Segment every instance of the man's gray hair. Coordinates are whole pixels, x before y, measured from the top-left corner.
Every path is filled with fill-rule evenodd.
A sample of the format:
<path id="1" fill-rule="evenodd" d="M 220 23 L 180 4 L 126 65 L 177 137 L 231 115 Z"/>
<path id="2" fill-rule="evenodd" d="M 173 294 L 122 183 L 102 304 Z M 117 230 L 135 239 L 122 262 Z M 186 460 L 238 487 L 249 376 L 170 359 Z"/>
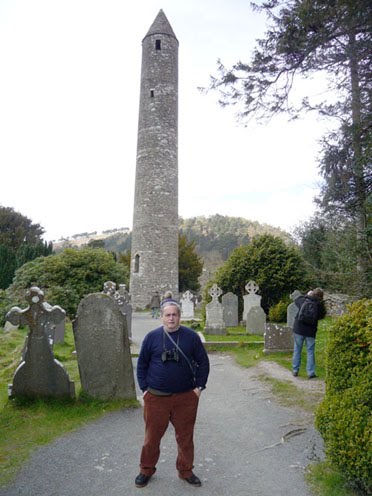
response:
<path id="1" fill-rule="evenodd" d="M 161 303 L 161 315 L 163 315 L 163 313 L 166 307 L 173 306 L 177 308 L 179 316 L 181 313 L 181 308 L 178 302 L 174 300 L 170 299 L 168 300 L 166 300 Z"/>

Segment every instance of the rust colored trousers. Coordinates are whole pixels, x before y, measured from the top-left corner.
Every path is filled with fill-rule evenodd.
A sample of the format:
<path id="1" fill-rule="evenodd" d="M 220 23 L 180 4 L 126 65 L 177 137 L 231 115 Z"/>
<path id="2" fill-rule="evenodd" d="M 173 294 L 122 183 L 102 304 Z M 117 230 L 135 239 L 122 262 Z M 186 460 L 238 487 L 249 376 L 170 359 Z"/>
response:
<path id="1" fill-rule="evenodd" d="M 140 459 L 140 467 L 141 473 L 150 476 L 154 474 L 160 454 L 160 444 L 170 422 L 174 426 L 178 452 L 176 467 L 179 473 L 179 478 L 187 478 L 191 476 L 192 472 L 194 457 L 194 450 L 193 435 L 199 399 L 195 392 L 191 390 L 183 393 L 175 393 L 170 396 L 156 396 L 149 392 L 145 393 L 144 400 L 145 436 Z"/>

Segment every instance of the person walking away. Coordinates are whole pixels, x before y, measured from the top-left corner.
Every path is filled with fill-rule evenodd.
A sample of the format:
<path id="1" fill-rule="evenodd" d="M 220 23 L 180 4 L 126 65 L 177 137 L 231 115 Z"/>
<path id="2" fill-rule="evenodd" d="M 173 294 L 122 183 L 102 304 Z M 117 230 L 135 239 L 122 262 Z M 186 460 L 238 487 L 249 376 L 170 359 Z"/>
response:
<path id="1" fill-rule="evenodd" d="M 158 291 L 155 291 L 152 296 L 150 304 L 151 309 L 152 313 L 152 318 L 157 318 L 159 317 L 160 299 L 160 295 Z"/>
<path id="2" fill-rule="evenodd" d="M 178 476 L 192 486 L 197 487 L 201 486 L 201 480 L 193 473 L 194 451 L 194 429 L 201 392 L 205 389 L 207 382 L 210 368 L 208 356 L 201 340 L 195 331 L 184 326 L 180 325 L 180 307 L 176 301 L 168 299 L 162 303 L 161 310 L 162 326 L 151 331 L 146 335 L 141 347 L 137 365 L 137 376 L 139 387 L 143 392 L 145 431 L 144 441 L 140 457 L 140 472 L 135 479 L 135 485 L 139 488 L 145 487 L 156 470 L 156 465 L 160 455 L 160 444 L 170 422 L 174 426 L 178 452 L 176 463 Z"/>
<path id="3" fill-rule="evenodd" d="M 295 303 L 299 310 L 295 318 L 293 327 L 294 337 L 294 349 L 292 361 L 292 372 L 295 377 L 298 376 L 301 363 L 301 356 L 303 345 L 305 342 L 307 353 L 306 370 L 309 379 L 316 378 L 315 367 L 315 342 L 318 324 L 319 320 L 325 317 L 326 312 L 323 300 L 323 291 L 319 288 L 310 291 L 305 295 L 301 295 L 295 299 Z"/>

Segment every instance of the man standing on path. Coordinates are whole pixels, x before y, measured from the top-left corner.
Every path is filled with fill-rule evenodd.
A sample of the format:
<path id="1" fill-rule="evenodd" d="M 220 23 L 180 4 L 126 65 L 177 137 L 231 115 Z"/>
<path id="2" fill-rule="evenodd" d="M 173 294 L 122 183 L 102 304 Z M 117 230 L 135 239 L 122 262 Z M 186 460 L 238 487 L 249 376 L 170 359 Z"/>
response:
<path id="1" fill-rule="evenodd" d="M 148 333 L 143 342 L 137 364 L 137 375 L 139 386 L 143 392 L 144 406 L 145 434 L 140 460 L 140 472 L 135 481 L 135 485 L 140 488 L 145 487 L 156 470 L 156 465 L 160 455 L 160 442 L 166 431 L 170 421 L 174 427 L 178 451 L 176 466 L 180 478 L 196 487 L 201 486 L 201 481 L 193 472 L 194 450 L 193 435 L 199 400 L 202 390 L 205 389 L 209 373 L 209 359 L 204 347 L 198 335 L 191 329 L 180 325 L 180 307 L 175 300 L 166 300 L 161 306 L 162 326 Z"/>
<path id="2" fill-rule="evenodd" d="M 315 339 L 317 330 L 318 320 L 323 319 L 326 313 L 323 301 L 323 292 L 320 288 L 316 288 L 305 295 L 301 295 L 295 299 L 295 303 L 299 310 L 295 318 L 293 330 L 294 334 L 294 350 L 292 362 L 292 369 L 294 377 L 298 376 L 301 363 L 301 355 L 304 341 L 306 345 L 307 355 L 306 371 L 309 379 L 316 378 L 315 367 Z"/>

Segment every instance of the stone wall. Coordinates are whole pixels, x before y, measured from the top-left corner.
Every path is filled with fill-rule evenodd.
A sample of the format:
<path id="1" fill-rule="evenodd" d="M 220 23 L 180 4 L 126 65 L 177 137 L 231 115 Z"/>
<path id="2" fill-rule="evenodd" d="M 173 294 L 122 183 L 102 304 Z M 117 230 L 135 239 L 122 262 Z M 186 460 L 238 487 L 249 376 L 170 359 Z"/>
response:
<path id="1" fill-rule="evenodd" d="M 338 294 L 324 293 L 324 300 L 328 316 L 339 316 L 347 311 L 347 305 L 358 299 L 357 297 L 344 294 Z"/>

